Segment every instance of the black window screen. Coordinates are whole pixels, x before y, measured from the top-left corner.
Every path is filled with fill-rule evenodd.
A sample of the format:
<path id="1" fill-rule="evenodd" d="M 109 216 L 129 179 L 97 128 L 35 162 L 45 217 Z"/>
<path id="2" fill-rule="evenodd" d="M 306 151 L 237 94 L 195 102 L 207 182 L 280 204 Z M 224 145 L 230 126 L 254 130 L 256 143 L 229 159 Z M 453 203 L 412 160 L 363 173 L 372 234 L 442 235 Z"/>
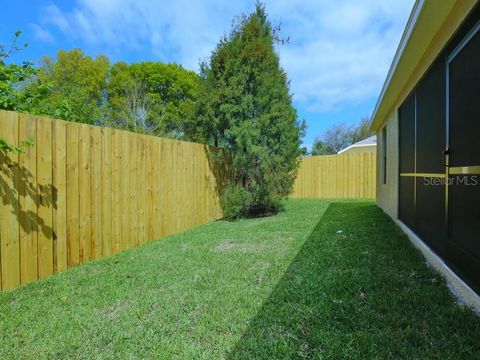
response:
<path id="1" fill-rule="evenodd" d="M 416 195 L 415 204 L 415 220 L 414 229 L 418 236 L 424 240 L 437 254 L 443 254 L 445 239 L 445 232 L 446 228 L 445 217 L 445 190 L 444 179 L 440 178 L 418 176 L 416 179 L 416 187 L 415 191 Z"/>
<path id="2" fill-rule="evenodd" d="M 444 179 L 435 176 L 445 174 L 445 165 L 444 152 L 446 145 L 446 106 L 445 102 L 446 96 L 446 58 L 443 54 L 436 60 L 419 83 L 416 89 L 416 169 L 415 208 L 415 221 L 414 228 L 417 234 L 433 249 L 439 254 L 443 254 L 446 227 L 445 220 L 445 190 Z"/>
<path id="3" fill-rule="evenodd" d="M 415 173 L 415 94 L 411 94 L 406 100 L 399 109 L 399 128 L 400 166 L 400 173 Z"/>
<path id="4" fill-rule="evenodd" d="M 415 228 L 415 208 L 414 204 L 415 200 L 415 177 L 407 177 L 401 176 L 399 180 L 399 219 L 411 229 L 414 230 Z"/>
<path id="5" fill-rule="evenodd" d="M 416 90 L 416 113 L 417 132 L 416 136 L 417 140 L 416 144 L 417 148 L 416 153 L 416 171 L 419 173 L 445 173 L 443 150 L 445 150 L 446 106 L 445 107 L 446 92 L 445 88 L 446 80 L 446 60 L 445 56 L 441 56 L 432 66 L 419 84 Z"/>
<path id="6" fill-rule="evenodd" d="M 399 109 L 399 130 L 400 164 L 399 195 L 399 219 L 414 230 L 415 215 L 415 177 L 411 176 L 415 171 L 415 94 L 409 96 Z"/>
<path id="7" fill-rule="evenodd" d="M 480 73 L 479 69 L 480 63 L 480 34 L 478 33 L 459 54 L 451 61 L 449 72 L 450 112 L 450 120 L 452 124 L 450 128 L 450 146 L 452 150 L 452 155 L 450 159 L 452 166 L 463 166 L 480 165 Z"/>

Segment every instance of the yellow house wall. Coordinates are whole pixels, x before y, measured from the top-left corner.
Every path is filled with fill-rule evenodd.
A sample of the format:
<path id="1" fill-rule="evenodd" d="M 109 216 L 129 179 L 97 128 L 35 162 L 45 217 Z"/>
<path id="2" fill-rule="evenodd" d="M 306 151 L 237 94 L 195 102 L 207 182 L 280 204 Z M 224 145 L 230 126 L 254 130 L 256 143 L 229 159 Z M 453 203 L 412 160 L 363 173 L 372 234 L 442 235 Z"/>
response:
<path id="1" fill-rule="evenodd" d="M 393 111 L 384 126 L 386 126 L 387 146 L 387 169 L 386 184 L 383 183 L 383 172 L 382 161 L 383 147 L 382 128 L 377 134 L 377 180 L 376 182 L 377 186 L 376 191 L 377 201 L 377 205 L 383 209 L 390 216 L 395 219 L 398 217 L 398 200 L 399 172 L 399 134 L 398 111 Z"/>

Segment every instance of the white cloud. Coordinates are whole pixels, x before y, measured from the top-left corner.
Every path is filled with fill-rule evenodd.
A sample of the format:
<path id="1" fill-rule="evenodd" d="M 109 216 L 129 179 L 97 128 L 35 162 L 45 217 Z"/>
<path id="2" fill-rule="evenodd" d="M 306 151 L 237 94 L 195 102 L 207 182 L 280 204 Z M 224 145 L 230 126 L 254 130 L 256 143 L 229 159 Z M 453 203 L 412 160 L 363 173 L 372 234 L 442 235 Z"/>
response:
<path id="1" fill-rule="evenodd" d="M 359 103 L 378 95 L 389 67 L 414 0 L 387 1 L 379 0 L 345 0 L 341 3 L 327 0 L 313 0 L 309 1 L 274 2 L 270 12 L 281 18 L 283 14 L 295 14 L 284 19 L 284 31 L 291 36 L 291 45 L 280 48 L 282 64 L 292 79 L 292 88 L 296 101 L 312 111 L 330 111 L 345 105 Z"/>
<path id="2" fill-rule="evenodd" d="M 346 0 L 339 2 L 328 0 L 273 0 L 267 3 L 267 10 L 274 22 L 283 24 L 283 34 L 290 36 L 291 44 L 279 48 L 282 64 L 290 78 L 295 101 L 313 111 L 329 111 L 349 104 L 362 102 L 378 95 L 414 0 Z M 63 12 L 52 2 L 45 9 L 44 23 L 55 27 L 69 37 L 93 47 L 102 49 L 108 55 L 109 51 L 119 53 L 124 49 L 150 52 L 161 61 L 175 61 L 191 69 L 197 70 L 199 59 L 206 58 L 224 33 L 229 31 L 233 16 L 253 9 L 254 1 L 204 0 L 200 1 L 178 0 L 76 0 L 75 6 L 69 11 Z"/>
<path id="3" fill-rule="evenodd" d="M 65 33 L 68 33 L 70 29 L 70 24 L 66 17 L 60 10 L 57 6 L 50 2 L 44 9 L 45 14 L 43 18 L 45 21 L 47 23 L 55 25 L 59 30 Z"/>
<path id="4" fill-rule="evenodd" d="M 34 39 L 42 42 L 49 43 L 54 43 L 55 41 L 54 37 L 52 35 L 49 31 L 38 25 L 33 23 L 32 23 L 30 24 L 29 24 L 31 29 L 33 30 L 34 35 Z"/>

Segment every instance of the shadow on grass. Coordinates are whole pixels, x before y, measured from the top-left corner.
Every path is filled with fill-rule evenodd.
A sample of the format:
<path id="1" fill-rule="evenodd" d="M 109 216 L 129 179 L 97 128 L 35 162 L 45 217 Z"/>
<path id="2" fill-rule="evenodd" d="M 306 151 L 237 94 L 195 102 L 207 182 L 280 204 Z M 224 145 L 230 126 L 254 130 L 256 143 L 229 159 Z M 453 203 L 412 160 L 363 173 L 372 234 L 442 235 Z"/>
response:
<path id="1" fill-rule="evenodd" d="M 269 297 L 229 355 L 229 359 L 364 358 L 474 358 L 480 355 L 480 320 L 469 310 L 456 305 L 448 292 L 442 279 L 425 265 L 423 259 L 389 218 L 372 203 L 355 202 L 351 203 L 332 203 Z"/>

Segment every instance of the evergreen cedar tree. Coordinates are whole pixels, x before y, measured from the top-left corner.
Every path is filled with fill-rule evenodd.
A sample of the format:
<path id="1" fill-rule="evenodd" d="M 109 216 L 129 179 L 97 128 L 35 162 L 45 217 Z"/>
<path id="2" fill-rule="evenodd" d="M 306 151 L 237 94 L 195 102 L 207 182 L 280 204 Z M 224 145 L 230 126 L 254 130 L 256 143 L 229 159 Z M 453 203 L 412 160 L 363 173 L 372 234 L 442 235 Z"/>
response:
<path id="1" fill-rule="evenodd" d="M 225 149 L 216 153 L 215 160 L 223 164 L 228 161 L 227 184 L 223 189 L 221 199 L 226 218 L 256 215 L 277 211 L 280 205 L 280 200 L 291 192 L 298 166 L 298 158 L 302 153 L 300 146 L 305 124 L 299 121 L 289 91 L 289 84 L 286 74 L 280 66 L 278 56 L 275 50 L 275 43 L 281 41 L 278 36 L 278 29 L 274 29 L 268 19 L 263 5 L 257 3 L 255 11 L 251 15 L 241 17 L 229 35 L 223 38 L 212 53 L 208 63 L 202 63 L 200 75 L 202 80 L 196 106 L 196 115 L 188 130 L 192 139 Z"/>

